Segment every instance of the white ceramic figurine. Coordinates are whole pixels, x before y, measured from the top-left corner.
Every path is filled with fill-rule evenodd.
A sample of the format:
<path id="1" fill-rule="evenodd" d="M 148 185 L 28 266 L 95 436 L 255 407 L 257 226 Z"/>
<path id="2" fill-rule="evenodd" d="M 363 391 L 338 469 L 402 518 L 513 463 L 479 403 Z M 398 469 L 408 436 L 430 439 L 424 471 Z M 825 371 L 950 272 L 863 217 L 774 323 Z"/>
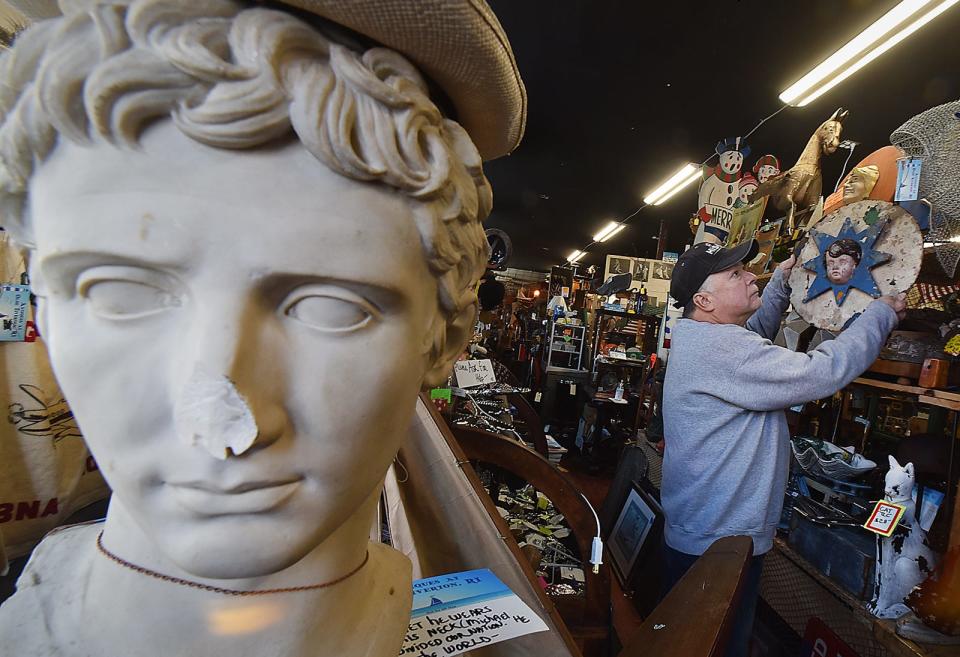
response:
<path id="1" fill-rule="evenodd" d="M 889 460 L 890 468 L 885 479 L 885 500 L 905 507 L 900 524 L 908 526 L 905 533 L 899 532 L 888 538 L 878 537 L 875 595 L 869 610 L 880 618 L 897 618 L 909 612 L 903 599 L 935 569 L 935 555 L 927 544 L 926 533 L 920 526 L 915 514 L 915 503 L 912 498 L 915 479 L 913 463 L 908 463 L 902 467 L 891 454 Z"/>

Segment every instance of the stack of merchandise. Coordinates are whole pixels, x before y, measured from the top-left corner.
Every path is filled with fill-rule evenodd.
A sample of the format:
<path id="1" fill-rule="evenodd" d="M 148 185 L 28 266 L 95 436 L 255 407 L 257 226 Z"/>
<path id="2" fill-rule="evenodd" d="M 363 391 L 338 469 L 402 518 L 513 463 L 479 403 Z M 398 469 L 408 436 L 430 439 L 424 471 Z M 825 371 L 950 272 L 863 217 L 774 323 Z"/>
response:
<path id="1" fill-rule="evenodd" d="M 570 528 L 563 515 L 558 512 L 548 498 L 528 485 L 516 491 L 511 491 L 507 486 L 496 484 L 500 488 L 490 496 L 495 500 L 498 513 L 506 520 L 521 549 L 530 561 L 534 569 L 543 580 L 548 593 L 552 595 L 583 595 L 584 572 L 581 560 L 577 555 L 578 549 Z"/>

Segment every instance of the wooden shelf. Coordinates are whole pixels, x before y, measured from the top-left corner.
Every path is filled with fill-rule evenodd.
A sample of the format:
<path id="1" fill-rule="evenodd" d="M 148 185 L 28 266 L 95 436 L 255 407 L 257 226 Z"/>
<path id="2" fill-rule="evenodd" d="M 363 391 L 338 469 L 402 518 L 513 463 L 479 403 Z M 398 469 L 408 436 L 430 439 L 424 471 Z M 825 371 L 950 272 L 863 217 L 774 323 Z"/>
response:
<path id="1" fill-rule="evenodd" d="M 960 394 L 939 390 L 899 384 L 864 378 L 857 378 L 850 384 L 884 389 L 916 396 L 919 403 L 936 406 L 955 411 L 960 411 Z"/>
<path id="2" fill-rule="evenodd" d="M 900 377 L 904 377 L 915 380 L 920 377 L 922 370 L 922 364 L 916 363 L 878 359 L 869 367 L 868 371 L 881 374 Z"/>

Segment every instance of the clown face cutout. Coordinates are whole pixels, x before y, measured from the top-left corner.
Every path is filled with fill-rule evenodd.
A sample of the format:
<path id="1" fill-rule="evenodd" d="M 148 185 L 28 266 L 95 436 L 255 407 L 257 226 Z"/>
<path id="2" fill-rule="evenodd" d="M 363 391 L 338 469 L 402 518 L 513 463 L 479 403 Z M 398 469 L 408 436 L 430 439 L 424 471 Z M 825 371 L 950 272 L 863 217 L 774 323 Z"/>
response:
<path id="1" fill-rule="evenodd" d="M 767 154 L 758 159 L 752 170 L 760 184 L 764 183 L 781 172 L 779 161 L 774 155 Z"/>

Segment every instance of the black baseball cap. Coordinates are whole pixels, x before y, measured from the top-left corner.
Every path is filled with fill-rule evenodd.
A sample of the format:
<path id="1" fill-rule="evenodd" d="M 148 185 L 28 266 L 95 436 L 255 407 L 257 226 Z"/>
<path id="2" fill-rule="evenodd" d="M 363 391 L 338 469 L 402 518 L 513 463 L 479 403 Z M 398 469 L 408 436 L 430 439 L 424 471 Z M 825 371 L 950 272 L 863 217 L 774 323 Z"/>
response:
<path id="1" fill-rule="evenodd" d="M 685 251 L 679 258 L 673 270 L 670 288 L 670 295 L 675 300 L 674 307 L 683 308 L 701 287 L 709 275 L 728 269 L 739 263 L 745 263 L 755 258 L 760 248 L 756 240 L 752 239 L 729 249 L 717 244 L 700 243 Z"/>

